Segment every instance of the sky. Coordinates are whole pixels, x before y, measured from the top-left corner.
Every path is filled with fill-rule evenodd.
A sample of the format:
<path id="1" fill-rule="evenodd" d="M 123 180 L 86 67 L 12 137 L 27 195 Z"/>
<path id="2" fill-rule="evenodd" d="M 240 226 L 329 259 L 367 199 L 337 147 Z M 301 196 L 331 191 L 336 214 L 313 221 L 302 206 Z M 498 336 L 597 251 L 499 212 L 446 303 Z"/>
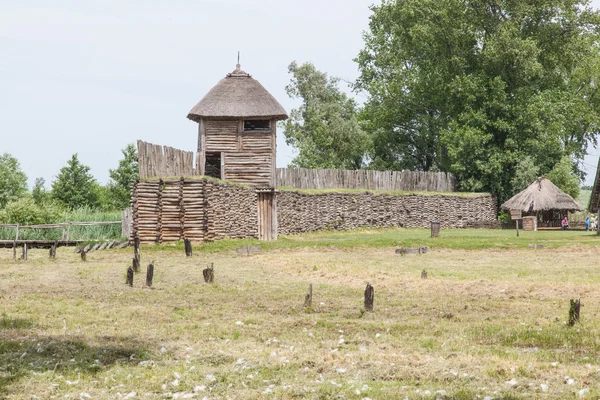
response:
<path id="1" fill-rule="evenodd" d="M 43 177 L 49 185 L 73 153 L 79 153 L 80 160 L 91 167 L 91 173 L 102 183 L 108 183 L 110 168 L 116 168 L 123 148 L 139 139 L 149 142 L 194 151 L 197 141 L 197 124 L 186 118 L 187 113 L 217 82 L 234 69 L 240 50 L 242 68 L 259 81 L 288 111 L 300 105 L 298 100 L 289 99 L 284 90 L 290 79 L 286 68 L 292 61 L 313 63 L 319 69 L 347 81 L 354 81 L 359 74 L 354 59 L 363 46 L 362 34 L 367 28 L 372 0 L 175 0 L 168 1 L 138 0 L 0 0 L 0 153 L 7 152 L 18 158 L 31 186 L 37 177 Z M 277 166 L 285 167 L 294 156 L 293 149 L 286 146 L 284 137 L 278 132 Z M 583 164 L 587 174 L 586 184 L 593 183 L 600 150 L 591 148 Z M 600 0 L 593 0 L 594 7 L 600 7 Z M 358 94 L 357 101 L 365 101 L 364 96 Z"/>

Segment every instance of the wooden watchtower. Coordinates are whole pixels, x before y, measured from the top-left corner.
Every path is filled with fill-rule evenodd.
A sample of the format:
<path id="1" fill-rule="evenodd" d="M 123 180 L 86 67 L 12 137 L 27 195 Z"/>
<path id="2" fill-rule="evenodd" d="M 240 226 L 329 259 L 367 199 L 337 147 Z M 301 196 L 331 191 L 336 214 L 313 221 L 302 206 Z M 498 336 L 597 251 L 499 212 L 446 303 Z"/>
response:
<path id="1" fill-rule="evenodd" d="M 268 91 L 237 64 L 236 69 L 220 81 L 212 88 L 188 114 L 188 118 L 199 123 L 198 136 L 198 162 L 200 174 L 221 179 L 248 184 L 256 187 L 258 194 L 258 237 L 262 240 L 272 240 L 277 238 L 277 210 L 275 189 L 276 153 L 276 121 L 288 119 L 286 111 Z"/>
<path id="2" fill-rule="evenodd" d="M 213 87 L 189 113 L 188 118 L 199 123 L 198 138 L 198 146 L 200 174 L 235 182 L 245 183 L 261 188 L 275 188 L 276 152 L 276 122 L 288 118 L 286 111 L 268 91 L 256 80 L 242 70 L 238 64 L 235 69 Z"/>

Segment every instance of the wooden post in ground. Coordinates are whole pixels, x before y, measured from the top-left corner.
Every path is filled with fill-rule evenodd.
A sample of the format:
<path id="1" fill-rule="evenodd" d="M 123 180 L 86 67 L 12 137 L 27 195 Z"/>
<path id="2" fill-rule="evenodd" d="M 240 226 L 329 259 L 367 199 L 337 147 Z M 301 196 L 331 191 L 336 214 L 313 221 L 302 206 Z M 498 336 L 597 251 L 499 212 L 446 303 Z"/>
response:
<path id="1" fill-rule="evenodd" d="M 84 247 L 84 250 L 83 248 L 80 254 L 81 256 L 81 260 L 84 262 L 86 262 L 87 258 L 86 256 L 87 254 Z"/>
<path id="2" fill-rule="evenodd" d="M 312 307 L 312 284 L 313 283 L 309 284 L 308 292 L 305 297 L 304 307 L 309 308 L 307 307 Z"/>
<path id="3" fill-rule="evenodd" d="M 423 279 L 427 279 L 428 277 L 428 272 L 425 270 L 424 269 L 421 273 L 421 278 Z"/>
<path id="4" fill-rule="evenodd" d="M 137 258 L 138 263 L 141 261 L 140 256 L 139 245 L 140 247 L 140 240 L 138 236 L 137 235 L 134 239 L 134 256 L 136 260 Z"/>
<path id="5" fill-rule="evenodd" d="M 149 287 L 153 286 L 152 285 L 154 270 L 154 261 L 151 261 L 153 262 L 149 264 L 147 268 L 146 282 L 146 286 Z"/>
<path id="6" fill-rule="evenodd" d="M 211 263 L 210 267 L 207 267 L 207 268 L 203 270 L 203 276 L 206 283 L 213 283 L 214 277 L 214 263 Z"/>
<path id="7" fill-rule="evenodd" d="M 372 312 L 374 309 L 374 289 L 368 282 L 364 293 L 364 307 L 366 311 Z"/>
<path id="8" fill-rule="evenodd" d="M 19 233 L 19 224 L 16 225 L 16 230 L 15 239 L 13 245 L 13 256 L 16 261 L 17 257 L 16 254 L 17 252 L 16 247 L 17 249 L 17 244 Z"/>
<path id="9" fill-rule="evenodd" d="M 51 260 L 56 258 L 56 253 L 58 244 L 56 240 L 55 242 L 50 248 L 49 256 Z"/>
<path id="10" fill-rule="evenodd" d="M 28 251 L 27 242 L 25 242 L 23 243 L 22 252 L 22 259 L 25 261 L 27 261 L 28 257 Z"/>
<path id="11" fill-rule="evenodd" d="M 140 271 L 140 261 L 136 258 L 134 257 L 132 260 L 132 266 L 133 270 L 135 273 L 139 273 Z"/>
<path id="12" fill-rule="evenodd" d="M 126 284 L 132 287 L 133 285 L 134 272 L 132 267 L 130 265 L 127 270 L 127 273 Z"/>
<path id="13" fill-rule="evenodd" d="M 192 255 L 192 242 L 191 242 L 187 239 L 183 239 L 183 244 L 185 248 L 185 256 L 187 257 L 191 257 Z"/>
<path id="14" fill-rule="evenodd" d="M 70 234 L 71 226 L 71 222 L 68 222 L 67 235 L 67 241 L 70 241 Z"/>
<path id="15" fill-rule="evenodd" d="M 580 299 L 575 300 L 571 299 L 570 301 L 569 318 L 568 324 L 571 328 L 577 322 L 579 322 L 580 316 L 580 305 L 581 307 Z"/>

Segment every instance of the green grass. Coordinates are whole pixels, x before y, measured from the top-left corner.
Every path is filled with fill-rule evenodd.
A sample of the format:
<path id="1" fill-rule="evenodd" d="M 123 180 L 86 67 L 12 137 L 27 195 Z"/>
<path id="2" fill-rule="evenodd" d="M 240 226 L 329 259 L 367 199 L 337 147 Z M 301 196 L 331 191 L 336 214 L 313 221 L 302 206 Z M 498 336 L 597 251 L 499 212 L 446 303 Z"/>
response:
<path id="1" fill-rule="evenodd" d="M 520 236 L 516 238 L 516 232 L 512 230 L 490 229 L 442 229 L 440 237 L 432 238 L 428 229 L 384 228 L 365 228 L 348 231 L 325 231 L 313 232 L 300 235 L 280 235 L 277 241 L 264 242 L 253 239 L 231 239 L 221 240 L 210 243 L 202 243 L 195 246 L 194 251 L 213 253 L 227 251 L 234 251 L 238 248 L 248 246 L 259 246 L 263 250 L 280 250 L 302 248 L 329 248 L 342 249 L 365 248 L 404 247 L 414 247 L 425 246 L 431 249 L 448 249 L 467 250 L 490 249 L 516 249 L 529 248 L 529 244 L 541 244 L 548 248 L 555 248 L 572 245 L 580 245 L 593 246 L 600 244 L 600 238 L 594 232 L 576 231 L 546 231 L 528 232 L 520 231 Z M 164 249 L 172 249 L 180 252 L 183 247 L 183 242 L 176 242 L 159 245 L 149 245 L 148 248 L 158 252 Z"/>
<path id="2" fill-rule="evenodd" d="M 249 257 L 235 253 L 235 248 L 255 241 L 229 240 L 194 246 L 194 255 L 186 258 L 182 245 L 143 246 L 141 253 L 143 266 L 155 259 L 154 288 L 143 288 L 145 267 L 134 279 L 133 288 L 124 285 L 124 268 L 131 263 L 131 248 L 89 253 L 85 263 L 69 248 L 59 248 L 57 260 L 48 260 L 47 251 L 32 249 L 28 262 L 13 260 L 11 249 L 0 249 L 0 289 L 3 314 L 0 319 L 0 398 L 19 400 L 38 398 L 79 398 L 83 392 L 95 399 L 122 398 L 135 391 L 138 399 L 194 398 L 287 399 L 301 398 L 388 399 L 484 399 L 578 398 L 579 389 L 591 389 L 585 398 L 600 398 L 600 289 L 597 267 L 600 240 L 591 233 L 566 231 L 525 232 L 517 239 L 513 230 L 442 230 L 442 237 L 431 239 L 427 229 L 367 229 L 348 232 L 322 232 L 283 237 L 279 242 L 258 243 L 263 249 Z M 570 298 L 582 298 L 582 323 L 566 327 Z M 429 245 L 433 250 L 423 255 L 396 256 L 394 250 L 399 244 Z M 375 287 L 375 312 L 361 312 L 366 281 Z M 204 284 L 202 268 L 214 261 L 215 284 Z M 313 285 L 313 305 L 309 313 L 302 306 L 309 282 Z M 525 248 L 531 242 L 548 245 L 540 250 Z M 423 268 L 429 272 L 428 280 L 419 278 Z M 574 385 L 565 384 L 565 375 L 575 379 Z M 549 392 L 542 392 L 541 384 L 549 386 Z"/>

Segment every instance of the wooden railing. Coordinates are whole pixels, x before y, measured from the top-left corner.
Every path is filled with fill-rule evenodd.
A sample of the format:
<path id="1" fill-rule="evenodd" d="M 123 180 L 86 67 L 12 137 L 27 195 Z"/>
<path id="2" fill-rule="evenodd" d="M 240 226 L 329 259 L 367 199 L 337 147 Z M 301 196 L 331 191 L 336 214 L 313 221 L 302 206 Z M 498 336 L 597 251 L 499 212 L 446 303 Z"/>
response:
<path id="1" fill-rule="evenodd" d="M 103 221 L 99 222 L 69 222 L 50 224 L 27 225 L 13 224 L 0 224 L 0 228 L 15 228 L 15 241 L 19 241 L 19 231 L 23 229 L 63 229 L 63 233 L 62 236 L 63 240 L 70 241 L 70 231 L 72 226 L 96 226 L 109 225 L 122 224 L 122 221 Z"/>
<path id="2" fill-rule="evenodd" d="M 357 189 L 391 191 L 424 191 L 447 192 L 455 191 L 456 180 L 453 174 L 442 172 L 396 171 L 347 170 L 308 169 L 300 168 L 277 168 L 276 175 L 277 187 L 288 187 L 302 189 Z"/>

